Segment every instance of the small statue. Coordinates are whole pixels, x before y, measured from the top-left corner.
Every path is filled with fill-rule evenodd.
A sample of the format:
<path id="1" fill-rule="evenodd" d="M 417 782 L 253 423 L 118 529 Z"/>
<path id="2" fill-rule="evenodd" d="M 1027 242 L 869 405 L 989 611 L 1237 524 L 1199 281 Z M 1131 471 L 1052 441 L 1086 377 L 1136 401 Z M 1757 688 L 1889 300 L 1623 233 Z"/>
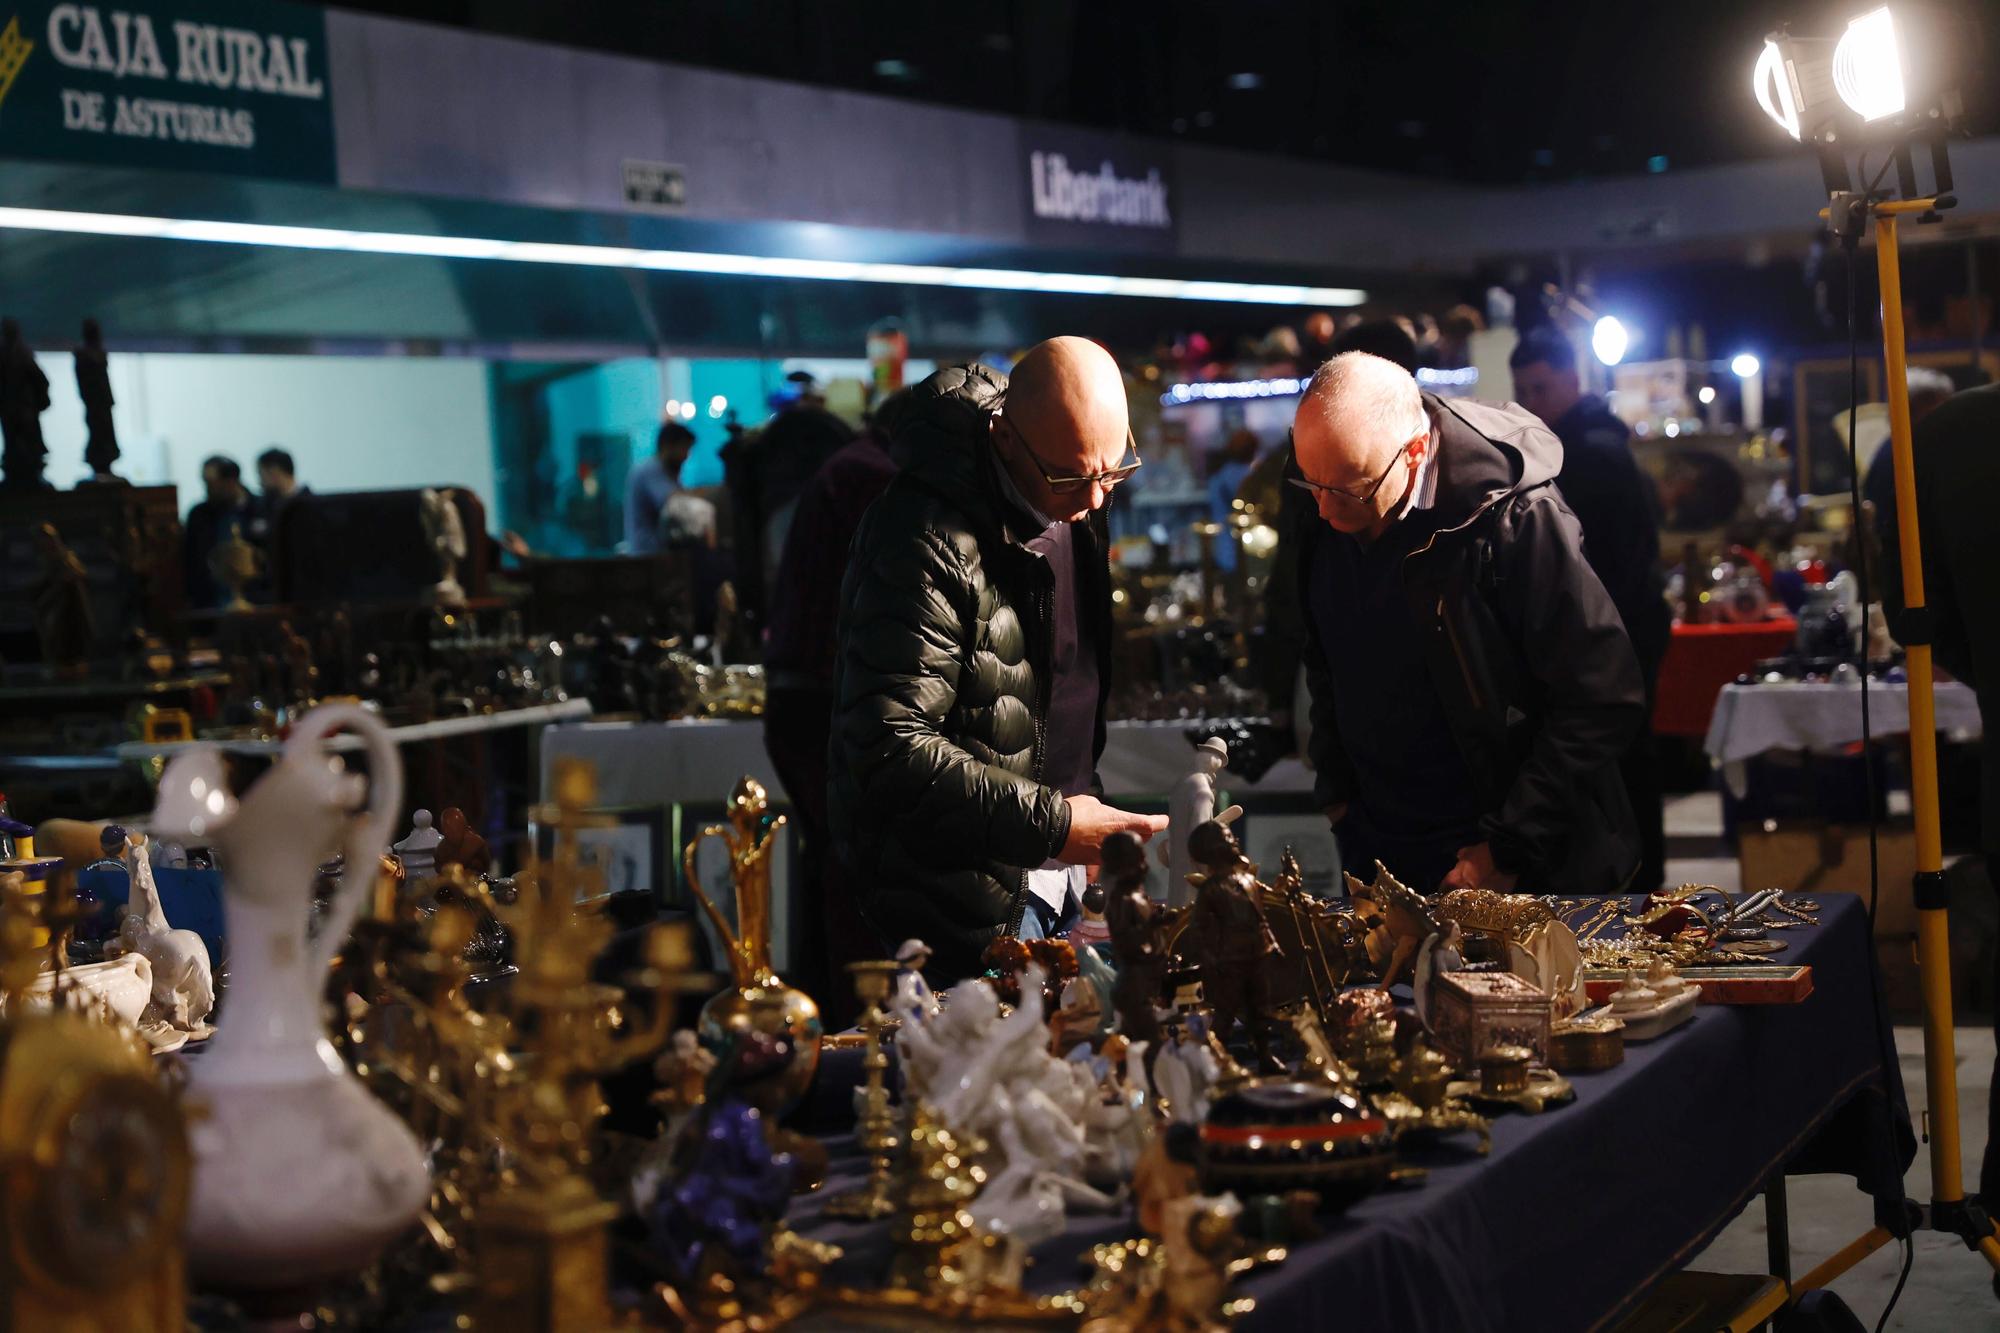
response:
<path id="1" fill-rule="evenodd" d="M 1080 897 L 1080 920 L 1063 936 L 1081 953 L 1109 943 L 1109 929 L 1105 918 L 1106 892 L 1101 883 L 1091 883 Z"/>
<path id="2" fill-rule="evenodd" d="M 923 970 L 934 952 L 920 940 L 913 938 L 903 941 L 894 958 L 898 965 L 892 1007 L 906 1021 L 924 1021 L 937 1015 L 940 1005 L 923 976 Z"/>
<path id="3" fill-rule="evenodd" d="M 1199 1130 L 1194 1123 L 1176 1122 L 1161 1126 L 1140 1156 L 1132 1180 L 1137 1222 L 1146 1234 L 1157 1237 L 1163 1235 L 1167 1227 L 1166 1208 L 1169 1203 L 1196 1194 L 1199 1174 L 1196 1159 Z"/>
<path id="4" fill-rule="evenodd" d="M 18 322 L 11 317 L 0 319 L 0 469 L 5 472 L 0 484 L 10 489 L 39 490 L 47 486 L 43 475 L 47 453 L 38 416 L 50 407 L 49 382 L 23 338 Z"/>
<path id="5" fill-rule="evenodd" d="M 1463 969 L 1463 935 L 1457 921 L 1446 921 L 1431 932 L 1419 949 L 1412 984 L 1414 1003 L 1418 1017 L 1427 1031 L 1431 1029 L 1432 987 L 1438 976 Z"/>
<path id="6" fill-rule="evenodd" d="M 1382 912 L 1382 924 L 1375 930 L 1386 937 L 1388 955 L 1382 966 L 1381 989 L 1385 991 L 1402 979 L 1407 971 L 1413 969 L 1417 953 L 1424 942 L 1436 933 L 1437 927 L 1431 916 L 1430 905 L 1423 896 L 1394 878 L 1378 860 L 1375 880 L 1369 888 L 1374 901 Z M 1371 948 L 1371 955 L 1379 950 Z"/>
<path id="7" fill-rule="evenodd" d="M 1166 890 L 1169 906 L 1184 906 L 1194 897 L 1189 876 L 1199 858 L 1191 855 L 1189 843 L 1195 829 L 1214 818 L 1229 824 L 1242 813 L 1240 807 L 1232 807 L 1218 816 L 1215 810 L 1215 780 L 1229 760 L 1226 742 L 1212 736 L 1195 747 L 1195 767 L 1177 784 L 1170 797 L 1167 855 L 1168 879 Z"/>
<path id="8" fill-rule="evenodd" d="M 115 482 L 120 480 L 110 470 L 121 454 L 117 440 L 112 412 L 115 402 L 108 373 L 108 359 L 98 321 L 87 317 L 82 324 L 82 342 L 73 349 L 74 371 L 80 400 L 83 406 L 87 437 L 84 456 L 96 482 Z"/>
<path id="9" fill-rule="evenodd" d="M 1118 1016 L 1119 1031 L 1132 1042 L 1144 1042 L 1156 1056 L 1159 1049 L 1160 1032 L 1156 1009 L 1165 979 L 1168 957 L 1159 936 L 1158 917 L 1161 911 L 1146 892 L 1145 846 L 1133 833 L 1113 833 L 1103 844 L 1101 869 L 1102 881 L 1108 885 L 1105 914 L 1117 974 L 1112 1001 Z"/>
<path id="10" fill-rule="evenodd" d="M 309 642 L 295 630 L 289 621 L 281 621 L 278 630 L 284 663 L 285 693 L 288 704 L 301 711 L 311 706 L 318 698 L 320 674 Z"/>
<path id="11" fill-rule="evenodd" d="M 401 864 L 406 882 L 412 883 L 430 878 L 437 873 L 436 854 L 443 837 L 433 825 L 433 815 L 428 809 L 418 809 L 413 814 L 413 827 L 406 837 L 391 846 Z"/>
<path id="12" fill-rule="evenodd" d="M 772 1150 L 761 1112 L 738 1099 L 729 1098 L 707 1108 L 679 1174 L 640 1205 L 654 1247 L 683 1291 L 698 1291 L 714 1276 L 736 1283 L 763 1275 L 771 1236 L 782 1220 L 790 1200 L 794 1165 L 789 1154 Z"/>
<path id="13" fill-rule="evenodd" d="M 95 619 L 86 570 L 79 558 L 65 545 L 53 524 L 42 523 L 36 531 L 36 544 L 43 563 L 43 574 L 34 591 L 34 616 L 44 662 L 61 675 L 85 674 L 95 641 Z"/>
<path id="14" fill-rule="evenodd" d="M 420 506 L 426 541 L 438 561 L 439 577 L 432 590 L 434 602 L 443 606 L 464 606 L 468 598 L 456 577 L 459 562 L 467 557 L 467 541 L 462 522 L 450 492 L 426 487 L 421 493 Z"/>
<path id="15" fill-rule="evenodd" d="M 141 1017 L 141 1030 L 158 1025 L 201 1038 L 211 1033 L 205 1020 L 215 1006 L 211 962 L 205 942 L 195 931 L 172 928 L 163 911 L 147 851 L 147 836 L 134 832 L 123 833 L 126 864 L 130 878 L 130 897 L 118 932 L 118 943 L 107 949 L 108 954 L 134 953 L 146 958 L 152 969 L 152 998 Z M 104 831 L 108 844 L 115 826 Z"/>
<path id="16" fill-rule="evenodd" d="M 434 865 L 440 871 L 451 865 L 461 866 L 466 874 L 476 878 L 489 872 L 491 865 L 491 853 L 485 839 L 472 828 L 462 809 L 452 806 L 443 809 L 438 816 L 438 828 L 441 835 L 434 852 Z"/>
<path id="17" fill-rule="evenodd" d="M 1283 1069 L 1270 1047 L 1269 985 L 1265 962 L 1282 952 L 1262 906 L 1263 887 L 1256 879 L 1257 867 L 1245 858 L 1228 824 L 1217 818 L 1201 825 L 1189 838 L 1189 852 L 1207 873 L 1195 876 L 1197 892 L 1187 931 L 1201 966 L 1204 997 L 1216 1017 L 1215 1036 L 1225 1042 L 1239 1018 L 1249 1030 L 1259 1063 L 1270 1073 Z"/>
<path id="18" fill-rule="evenodd" d="M 265 554 L 246 537 L 242 518 L 230 518 L 228 536 L 218 541 L 208 554 L 208 564 L 211 575 L 229 592 L 229 599 L 223 609 L 230 612 L 250 611 L 252 605 L 244 590 L 263 573 L 266 566 Z"/>

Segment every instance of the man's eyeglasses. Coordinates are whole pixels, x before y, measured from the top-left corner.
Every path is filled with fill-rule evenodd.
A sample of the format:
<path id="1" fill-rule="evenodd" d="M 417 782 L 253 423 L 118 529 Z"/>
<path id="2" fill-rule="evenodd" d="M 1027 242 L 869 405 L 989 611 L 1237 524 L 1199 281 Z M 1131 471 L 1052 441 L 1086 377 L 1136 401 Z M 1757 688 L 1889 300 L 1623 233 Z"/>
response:
<path id="1" fill-rule="evenodd" d="M 1407 456 L 1409 440 L 1396 451 L 1382 472 L 1364 492 L 1359 494 L 1312 481 L 1303 477 L 1289 477 L 1285 479 L 1292 485 L 1317 497 L 1322 495 L 1354 505 L 1365 507 L 1370 505 L 1395 469 L 1397 463 Z M 1428 436 L 1431 427 L 1427 424 L 1419 431 L 1412 434 L 1411 439 L 1415 439 L 1420 434 Z M 1293 445 L 1288 433 L 1288 446 Z"/>
<path id="2" fill-rule="evenodd" d="M 1120 465 L 1102 472 L 1085 474 L 1062 474 L 1054 471 L 1042 460 L 1015 421 L 1002 417 L 1053 493 L 1071 494 L 1085 491 L 1096 485 L 1108 492 L 1135 473 L 1142 463 L 1137 451 L 1135 439 L 1128 425 L 1126 450 Z"/>

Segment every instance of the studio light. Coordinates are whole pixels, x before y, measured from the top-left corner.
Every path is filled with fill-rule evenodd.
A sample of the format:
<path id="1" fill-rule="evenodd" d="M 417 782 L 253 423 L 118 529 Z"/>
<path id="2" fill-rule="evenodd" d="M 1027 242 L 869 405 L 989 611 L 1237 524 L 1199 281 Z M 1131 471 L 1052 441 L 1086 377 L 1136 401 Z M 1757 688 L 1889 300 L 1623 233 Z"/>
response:
<path id="1" fill-rule="evenodd" d="M 1851 21 L 1835 50 L 1832 68 L 1834 83 L 1840 99 L 1866 122 L 1902 112 L 1907 104 L 1895 23 L 1888 7 L 1882 7 Z"/>
<path id="2" fill-rule="evenodd" d="M 1745 352 L 1735 355 L 1730 364 L 1732 372 L 1740 379 L 1748 379 L 1758 374 L 1761 368 L 1760 359 L 1751 353 Z"/>
<path id="3" fill-rule="evenodd" d="M 1614 366 L 1620 363 L 1628 350 L 1630 340 L 1626 329 L 1618 319 L 1608 315 L 1598 319 L 1593 329 L 1591 340 L 1592 351 L 1605 366 Z"/>
<path id="4" fill-rule="evenodd" d="M 1753 71 L 1753 91 L 1760 108 L 1794 139 L 1826 148 L 1898 140 L 1919 127 L 1930 133 L 1955 130 L 1965 111 L 1961 89 L 1977 39 L 1952 16 L 1930 7 L 1881 6 L 1848 20 L 1839 36 L 1794 33 L 1788 26 L 1766 37 Z"/>

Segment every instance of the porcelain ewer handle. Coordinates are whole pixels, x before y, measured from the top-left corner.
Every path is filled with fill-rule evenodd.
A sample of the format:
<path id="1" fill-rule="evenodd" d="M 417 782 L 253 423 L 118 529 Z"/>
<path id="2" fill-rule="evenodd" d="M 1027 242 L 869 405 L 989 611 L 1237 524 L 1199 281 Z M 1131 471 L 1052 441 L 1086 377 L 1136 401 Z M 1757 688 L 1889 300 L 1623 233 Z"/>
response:
<path id="1" fill-rule="evenodd" d="M 308 713 L 286 745 L 286 761 L 319 762 L 320 747 L 325 738 L 341 728 L 355 731 L 364 741 L 369 761 L 369 803 L 366 811 L 349 823 L 343 848 L 344 872 L 329 904 L 327 916 L 313 944 L 314 974 L 324 974 L 347 936 L 378 872 L 377 857 L 390 840 L 403 799 L 403 771 L 400 756 L 386 725 L 374 714 L 354 704 L 327 704 Z"/>

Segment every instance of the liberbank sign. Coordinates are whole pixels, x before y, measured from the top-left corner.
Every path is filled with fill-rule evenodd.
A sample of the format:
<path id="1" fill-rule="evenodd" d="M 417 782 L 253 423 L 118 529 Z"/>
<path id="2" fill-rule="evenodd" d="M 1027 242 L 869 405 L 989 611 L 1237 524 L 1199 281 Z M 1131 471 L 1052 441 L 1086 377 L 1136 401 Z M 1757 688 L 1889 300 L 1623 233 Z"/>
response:
<path id="1" fill-rule="evenodd" d="M 129 0 L 116 4 L 0 0 L 0 155 L 332 182 L 336 175 L 324 19 L 319 8 L 254 0 Z"/>
<path id="2" fill-rule="evenodd" d="M 1090 246 L 1169 251 L 1175 246 L 1174 200 L 1170 160 L 1159 146 L 1137 145 L 1102 136 L 1037 128 L 1024 131 L 1022 147 L 1028 191 L 1028 238 L 1040 244 Z"/>

